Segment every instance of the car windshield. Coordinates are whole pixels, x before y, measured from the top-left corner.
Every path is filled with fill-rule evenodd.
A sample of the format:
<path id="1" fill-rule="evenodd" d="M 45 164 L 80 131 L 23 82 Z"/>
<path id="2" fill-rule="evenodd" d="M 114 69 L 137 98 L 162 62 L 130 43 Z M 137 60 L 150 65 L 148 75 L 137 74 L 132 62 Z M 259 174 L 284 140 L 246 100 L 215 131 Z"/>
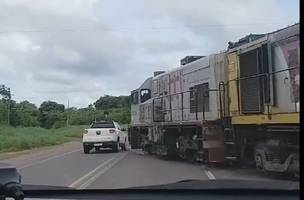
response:
<path id="1" fill-rule="evenodd" d="M 205 1 L 197 0 L 55 0 L 0 0 L 0 172 L 8 165 L 15 166 L 21 176 L 21 185 L 72 187 L 80 190 L 93 189 L 116 189 L 173 184 L 178 183 L 180 188 L 192 185 L 191 180 L 199 180 L 211 183 L 224 180 L 218 187 L 230 186 L 229 181 L 242 181 L 242 187 L 252 187 L 252 181 L 264 182 L 256 185 L 263 187 L 272 181 L 272 187 L 299 184 L 300 155 L 300 43 L 299 0 L 231 0 L 227 1 L 219 0 Z"/>
<path id="2" fill-rule="evenodd" d="M 115 128 L 114 123 L 112 122 L 96 122 L 98 123 L 94 123 L 89 127 L 92 128 Z"/>

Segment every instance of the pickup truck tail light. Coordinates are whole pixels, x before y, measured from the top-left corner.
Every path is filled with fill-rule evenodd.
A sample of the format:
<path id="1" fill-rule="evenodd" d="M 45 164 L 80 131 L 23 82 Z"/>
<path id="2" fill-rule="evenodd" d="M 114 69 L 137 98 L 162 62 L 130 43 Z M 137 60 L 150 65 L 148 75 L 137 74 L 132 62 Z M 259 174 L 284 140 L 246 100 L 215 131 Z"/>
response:
<path id="1" fill-rule="evenodd" d="M 110 128 L 109 133 L 115 133 L 115 129 L 111 129 Z"/>

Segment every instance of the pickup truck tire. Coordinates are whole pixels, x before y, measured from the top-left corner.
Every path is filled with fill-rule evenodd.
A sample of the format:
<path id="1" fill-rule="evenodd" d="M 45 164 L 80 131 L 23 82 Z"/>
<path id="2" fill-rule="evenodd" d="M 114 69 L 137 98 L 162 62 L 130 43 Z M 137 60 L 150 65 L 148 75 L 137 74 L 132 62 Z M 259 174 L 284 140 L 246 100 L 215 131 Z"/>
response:
<path id="1" fill-rule="evenodd" d="M 117 152 L 115 153 L 119 152 L 120 147 L 119 146 L 119 142 L 115 142 L 117 143 L 114 143 L 113 148 L 112 147 L 113 152 Z"/>
<path id="2" fill-rule="evenodd" d="M 119 145 L 121 146 L 122 151 L 125 151 L 126 149 L 126 145 L 124 144 Z"/>
<path id="3" fill-rule="evenodd" d="M 88 146 L 83 146 L 83 150 L 85 154 L 88 154 L 90 151 L 92 149 Z"/>

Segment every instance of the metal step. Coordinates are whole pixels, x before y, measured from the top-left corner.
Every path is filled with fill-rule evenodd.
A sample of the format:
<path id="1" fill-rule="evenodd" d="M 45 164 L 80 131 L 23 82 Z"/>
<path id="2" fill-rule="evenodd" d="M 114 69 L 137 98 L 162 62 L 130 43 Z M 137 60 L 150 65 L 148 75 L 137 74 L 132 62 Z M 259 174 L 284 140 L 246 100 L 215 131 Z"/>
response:
<path id="1" fill-rule="evenodd" d="M 234 129 L 230 128 L 226 128 L 228 127 L 224 128 L 224 131 L 232 131 Z"/>
<path id="2" fill-rule="evenodd" d="M 225 159 L 230 160 L 237 160 L 237 157 L 231 156 L 229 157 L 225 157 Z"/>
<path id="3" fill-rule="evenodd" d="M 235 145 L 235 142 L 224 142 L 224 144 L 231 145 Z"/>

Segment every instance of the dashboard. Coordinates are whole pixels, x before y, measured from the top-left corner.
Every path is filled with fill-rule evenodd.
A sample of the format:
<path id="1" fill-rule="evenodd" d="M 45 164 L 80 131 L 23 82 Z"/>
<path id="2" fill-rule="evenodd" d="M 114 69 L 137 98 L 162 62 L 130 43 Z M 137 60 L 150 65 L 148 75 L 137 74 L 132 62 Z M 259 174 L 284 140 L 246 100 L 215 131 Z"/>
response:
<path id="1" fill-rule="evenodd" d="M 181 200 L 186 199 L 197 200 L 195 199 L 214 200 L 218 199 L 225 200 L 237 200 L 241 199 L 258 200 L 291 200 L 300 199 L 299 182 L 287 181 L 271 181 L 225 180 L 194 180 L 196 179 L 183 180 L 175 183 L 159 185 L 135 187 L 120 189 L 81 190 L 79 190 L 67 187 L 55 186 L 31 185 L 22 185 L 21 183 L 20 175 L 14 167 L 9 167 L 6 165 L 2 165 L 2 170 L 0 170 L 0 199 L 5 199 L 5 197 L 14 197 L 19 200 L 28 199 L 39 200 L 50 199 L 56 200 L 73 199 L 87 199 L 128 200 L 152 200 L 156 199 L 161 200 Z"/>
<path id="2" fill-rule="evenodd" d="M 45 193 L 41 192 L 31 193 L 25 192 L 25 199 L 29 200 L 48 199 L 64 200 L 69 199 L 91 199 L 124 200 L 156 200 L 154 199 L 163 200 L 181 200 L 186 199 L 197 200 L 201 199 L 208 200 L 215 200 L 219 199 L 224 200 L 238 200 L 242 199 L 255 200 L 294 200 L 300 198 L 298 192 L 286 191 L 280 191 L 258 190 L 247 190 L 249 191 L 241 190 L 242 191 L 231 190 L 227 191 L 223 190 L 202 191 L 182 190 L 177 191 L 155 190 L 149 191 L 145 190 L 127 191 L 106 191 L 100 192 L 91 190 L 91 191 L 58 192 L 54 191 L 51 193 L 49 192 Z"/>

